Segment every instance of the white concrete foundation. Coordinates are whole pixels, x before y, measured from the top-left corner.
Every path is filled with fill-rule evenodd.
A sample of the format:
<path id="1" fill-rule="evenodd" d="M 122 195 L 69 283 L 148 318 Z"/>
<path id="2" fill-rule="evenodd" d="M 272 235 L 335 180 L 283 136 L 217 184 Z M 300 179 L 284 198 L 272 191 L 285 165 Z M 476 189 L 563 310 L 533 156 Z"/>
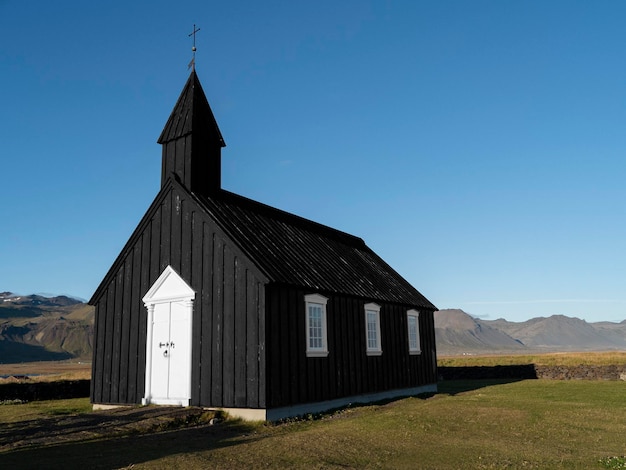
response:
<path id="1" fill-rule="evenodd" d="M 334 409 L 338 409 L 351 404 L 363 404 L 404 397 L 413 396 L 425 393 L 433 393 L 437 392 L 437 383 L 423 386 L 403 389 L 399 389 L 376 393 L 345 397 L 321 402 L 302 404 L 293 406 L 271 409 L 231 408 L 210 408 L 226 411 L 230 416 L 249 421 L 275 421 L 286 418 L 291 417 L 301 416 L 309 413 L 314 414 Z"/>
<path id="2" fill-rule="evenodd" d="M 109 410 L 118 408 L 129 407 L 129 405 L 125 405 L 105 404 L 99 404 L 95 403 L 91 406 L 94 411 L 105 410 Z"/>

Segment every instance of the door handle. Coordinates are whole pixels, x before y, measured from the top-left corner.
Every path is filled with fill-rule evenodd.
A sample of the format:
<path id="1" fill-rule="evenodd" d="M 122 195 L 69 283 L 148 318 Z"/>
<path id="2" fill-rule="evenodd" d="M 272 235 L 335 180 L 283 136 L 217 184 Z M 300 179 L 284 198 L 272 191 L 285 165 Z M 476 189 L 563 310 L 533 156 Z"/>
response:
<path id="1" fill-rule="evenodd" d="M 159 348 L 164 347 L 169 347 L 170 345 L 169 341 L 168 343 L 164 343 L 160 342 L 159 344 Z"/>

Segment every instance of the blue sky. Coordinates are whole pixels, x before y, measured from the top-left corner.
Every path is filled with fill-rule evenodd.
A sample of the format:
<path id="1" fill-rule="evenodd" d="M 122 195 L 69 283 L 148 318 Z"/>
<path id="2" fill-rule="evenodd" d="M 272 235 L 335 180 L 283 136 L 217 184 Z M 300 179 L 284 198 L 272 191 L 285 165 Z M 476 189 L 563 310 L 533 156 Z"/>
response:
<path id="1" fill-rule="evenodd" d="M 461 308 L 477 317 L 519 320 L 562 313 L 592 321 L 626 319 L 626 2 L 619 1 L 355 1 L 105 2 L 27 2 L 0 0 L 0 153 L 2 164 L 0 246 L 0 291 L 62 293 L 89 299 L 159 189 L 161 150 L 156 141 L 187 78 L 193 23 L 198 25 L 196 68 L 227 145 L 223 152 L 223 188 L 359 236 L 439 308 Z"/>

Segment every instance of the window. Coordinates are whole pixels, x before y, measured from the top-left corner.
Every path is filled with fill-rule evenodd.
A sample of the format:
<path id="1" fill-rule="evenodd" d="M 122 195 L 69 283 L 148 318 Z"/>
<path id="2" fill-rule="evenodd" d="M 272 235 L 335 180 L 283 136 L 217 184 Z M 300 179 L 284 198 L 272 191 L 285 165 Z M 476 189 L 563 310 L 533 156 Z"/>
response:
<path id="1" fill-rule="evenodd" d="M 421 353 L 419 331 L 419 313 L 415 310 L 409 310 L 407 313 L 408 339 L 409 349 L 409 354 L 413 355 Z"/>
<path id="2" fill-rule="evenodd" d="M 365 323 L 366 345 L 366 351 L 367 355 L 382 355 L 380 325 L 380 306 L 373 303 L 365 304 Z"/>
<path id="3" fill-rule="evenodd" d="M 328 299 L 318 294 L 305 295 L 306 327 L 306 353 L 308 357 L 326 357 L 328 354 L 327 337 L 326 306 Z"/>

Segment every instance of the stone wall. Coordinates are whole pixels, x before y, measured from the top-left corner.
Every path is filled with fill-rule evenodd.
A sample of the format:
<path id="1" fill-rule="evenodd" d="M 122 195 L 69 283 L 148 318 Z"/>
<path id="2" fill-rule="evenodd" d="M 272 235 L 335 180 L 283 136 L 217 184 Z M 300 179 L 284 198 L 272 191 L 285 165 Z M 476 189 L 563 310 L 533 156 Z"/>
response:
<path id="1" fill-rule="evenodd" d="M 527 365 L 497 366 L 444 367 L 438 367 L 439 380 L 468 380 L 491 379 L 542 379 L 565 380 L 626 380 L 626 365 L 619 365 L 595 366 L 589 365 L 567 366 L 543 366 L 531 364 Z"/>
<path id="2" fill-rule="evenodd" d="M 602 366 L 580 365 L 578 366 L 534 366 L 538 377 L 544 379 L 567 380 L 626 380 L 626 366 L 622 365 L 620 366 L 612 365 Z"/>
<path id="3" fill-rule="evenodd" d="M 0 401 L 11 400 L 32 401 L 77 398 L 89 397 L 90 391 L 90 380 L 65 380 L 67 381 L 37 382 L 4 383 L 0 384 Z"/>

